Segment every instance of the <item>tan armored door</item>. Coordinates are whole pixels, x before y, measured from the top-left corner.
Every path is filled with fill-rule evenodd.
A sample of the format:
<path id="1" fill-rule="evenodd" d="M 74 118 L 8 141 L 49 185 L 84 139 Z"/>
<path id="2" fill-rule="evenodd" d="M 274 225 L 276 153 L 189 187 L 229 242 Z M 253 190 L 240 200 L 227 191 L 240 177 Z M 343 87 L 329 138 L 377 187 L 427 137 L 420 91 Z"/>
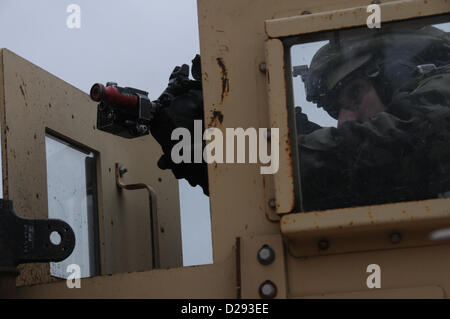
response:
<path id="1" fill-rule="evenodd" d="M 149 136 L 133 139 L 127 139 L 111 135 L 96 129 L 96 104 L 90 100 L 88 95 L 9 51 L 3 48 L 0 52 L 0 107 L 4 198 L 12 200 L 16 214 L 26 218 L 57 218 L 66 220 L 74 228 L 79 254 L 69 261 L 90 269 L 83 274 L 87 277 L 117 273 L 149 270 L 156 257 L 162 268 L 182 266 L 178 184 L 171 174 L 158 169 L 156 163 L 161 151 L 159 145 Z M 20 265 L 21 273 L 18 279 L 18 286 L 55 281 L 55 277 L 64 277 L 65 264 L 45 264 Z M 158 225 L 151 224 L 149 194 L 146 189 L 126 190 L 118 187 L 116 177 L 116 164 L 127 169 L 121 180 L 126 184 L 143 183 L 155 189 L 156 196 Z M 154 251 L 159 251 L 158 256 L 152 254 L 152 239 L 159 243 Z M 159 231 L 152 234 L 152 229 L 155 225 Z"/>

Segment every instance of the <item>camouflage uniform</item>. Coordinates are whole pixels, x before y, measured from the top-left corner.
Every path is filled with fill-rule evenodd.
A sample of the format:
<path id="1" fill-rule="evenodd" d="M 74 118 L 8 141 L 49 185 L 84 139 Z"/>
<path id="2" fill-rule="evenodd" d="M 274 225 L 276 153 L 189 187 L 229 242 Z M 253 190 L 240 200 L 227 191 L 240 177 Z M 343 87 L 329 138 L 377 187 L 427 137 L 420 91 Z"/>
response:
<path id="1" fill-rule="evenodd" d="M 347 121 L 337 128 L 323 128 L 306 131 L 297 129 L 303 204 L 304 210 L 313 210 L 435 198 L 450 189 L 450 42 L 447 33 L 428 27 L 413 32 L 398 32 L 381 34 L 374 37 L 358 38 L 344 41 L 340 52 L 331 44 L 320 49 L 312 61 L 310 75 L 305 84 L 309 100 L 316 102 L 319 107 L 324 107 L 331 116 L 336 118 L 339 110 L 333 103 L 340 84 L 338 78 L 350 78 L 357 72 L 374 78 L 373 85 L 387 107 L 386 112 L 377 113 L 367 122 Z M 438 67 L 422 75 L 412 76 L 415 65 L 433 63 Z M 375 48 L 387 47 L 392 55 L 386 56 L 390 61 L 379 66 L 382 56 L 377 56 Z M 335 74 L 322 76 L 327 69 L 333 69 Z M 304 118 L 296 126 L 301 127 L 308 123 Z M 337 67 L 330 67 L 332 63 L 342 63 Z M 395 63 L 401 63 L 399 71 Z"/>

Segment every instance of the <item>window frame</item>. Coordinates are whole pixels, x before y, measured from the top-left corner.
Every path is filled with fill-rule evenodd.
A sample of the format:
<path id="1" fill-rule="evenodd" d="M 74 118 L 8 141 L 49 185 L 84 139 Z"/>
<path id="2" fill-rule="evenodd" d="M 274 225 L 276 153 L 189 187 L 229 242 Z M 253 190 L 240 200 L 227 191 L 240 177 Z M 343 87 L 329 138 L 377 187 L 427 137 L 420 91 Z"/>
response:
<path id="1" fill-rule="evenodd" d="M 46 127 L 45 134 L 45 149 L 47 149 L 47 139 L 51 139 L 83 154 L 87 155 L 85 159 L 86 181 L 85 189 L 86 193 L 91 192 L 92 200 L 92 208 L 91 212 L 86 206 L 87 214 L 92 214 L 91 218 L 87 217 L 88 221 L 90 220 L 92 224 L 87 224 L 88 232 L 92 231 L 93 239 L 89 244 L 92 245 L 92 256 L 88 256 L 94 260 L 88 260 L 92 267 L 90 275 L 82 278 L 95 277 L 101 275 L 100 240 L 100 233 L 98 195 L 99 187 L 97 179 L 97 170 L 99 154 L 97 151 L 84 146 L 77 143 Z M 48 182 L 48 155 L 46 152 L 47 174 L 47 188 L 49 187 Z M 90 170 L 90 175 L 88 180 L 87 176 L 87 171 Z M 55 277 L 64 279 L 64 277 L 55 276 Z M 68 260 L 64 260 L 59 263 L 63 263 Z M 87 163 L 88 158 L 91 163 Z M 90 153 L 93 157 L 89 157 Z M 50 271 L 52 266 L 50 264 Z M 63 218 L 55 217 L 59 219 Z M 88 249 L 89 252 L 90 247 Z"/>
<path id="2" fill-rule="evenodd" d="M 277 19 L 265 20 L 266 33 L 269 38 L 266 42 L 266 66 L 269 108 L 270 119 L 272 127 L 280 127 L 280 168 L 274 177 L 275 201 L 275 212 L 280 215 L 295 212 L 303 212 L 301 193 L 300 176 L 298 160 L 299 156 L 297 148 L 295 134 L 296 130 L 293 103 L 290 50 L 293 44 L 304 43 L 315 41 L 325 38 L 324 35 L 334 31 L 362 27 L 366 26 L 369 14 L 366 6 L 340 10 Z M 410 1 L 398 1 L 380 4 L 381 12 L 381 24 L 389 22 L 394 23 L 414 19 L 437 19 L 441 16 L 448 19 L 450 8 L 444 0 L 437 0 L 431 4 L 421 1 L 414 0 Z"/>

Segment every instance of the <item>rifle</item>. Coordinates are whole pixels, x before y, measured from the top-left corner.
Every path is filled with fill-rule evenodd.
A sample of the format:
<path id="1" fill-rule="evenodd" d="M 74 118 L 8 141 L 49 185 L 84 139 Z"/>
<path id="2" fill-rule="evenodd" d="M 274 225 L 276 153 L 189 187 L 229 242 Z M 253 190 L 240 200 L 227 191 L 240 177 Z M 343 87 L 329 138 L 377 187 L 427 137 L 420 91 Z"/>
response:
<path id="1" fill-rule="evenodd" d="M 185 93 L 192 89 L 197 89 L 201 90 L 201 76 L 197 73 L 200 66 L 200 57 L 197 55 L 193 62 L 193 66 L 192 73 L 195 80 L 189 80 L 189 66 L 185 64 L 180 67 L 176 66 L 170 76 L 168 86 L 157 100 L 151 101 L 148 96 L 148 92 L 142 90 L 129 87 L 120 87 L 114 82 L 107 82 L 105 87 L 102 83 L 97 83 L 93 85 L 90 91 L 90 96 L 92 100 L 99 103 L 97 109 L 97 129 L 126 138 L 135 138 L 149 134 L 150 127 L 162 108 L 169 107 L 175 97 Z"/>

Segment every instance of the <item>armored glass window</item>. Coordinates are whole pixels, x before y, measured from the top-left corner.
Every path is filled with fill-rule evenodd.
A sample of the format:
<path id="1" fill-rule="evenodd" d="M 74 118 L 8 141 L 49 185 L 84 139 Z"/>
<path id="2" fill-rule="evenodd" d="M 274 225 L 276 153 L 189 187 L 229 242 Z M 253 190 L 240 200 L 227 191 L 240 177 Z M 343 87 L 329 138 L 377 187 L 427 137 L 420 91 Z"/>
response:
<path id="1" fill-rule="evenodd" d="M 94 153 L 81 149 L 52 136 L 47 133 L 46 138 L 47 179 L 48 199 L 48 218 L 65 220 L 75 232 L 76 244 L 73 252 L 65 261 L 50 264 L 50 271 L 52 276 L 66 278 L 71 274 L 67 272 L 67 265 L 75 264 L 80 267 L 82 278 L 98 275 L 97 240 L 97 198 L 95 160 Z M 50 239 L 56 245 L 60 239 L 57 233 L 52 233 Z"/>
<path id="2" fill-rule="evenodd" d="M 299 161 L 300 209 L 307 211 L 428 199 L 447 196 L 450 190 L 450 25 L 448 15 L 435 18 L 418 19 L 381 25 L 381 29 L 370 29 L 366 27 L 319 33 L 284 39 L 288 68 L 287 81 L 293 88 L 288 94 L 288 100 L 294 109 L 296 140 Z"/>

